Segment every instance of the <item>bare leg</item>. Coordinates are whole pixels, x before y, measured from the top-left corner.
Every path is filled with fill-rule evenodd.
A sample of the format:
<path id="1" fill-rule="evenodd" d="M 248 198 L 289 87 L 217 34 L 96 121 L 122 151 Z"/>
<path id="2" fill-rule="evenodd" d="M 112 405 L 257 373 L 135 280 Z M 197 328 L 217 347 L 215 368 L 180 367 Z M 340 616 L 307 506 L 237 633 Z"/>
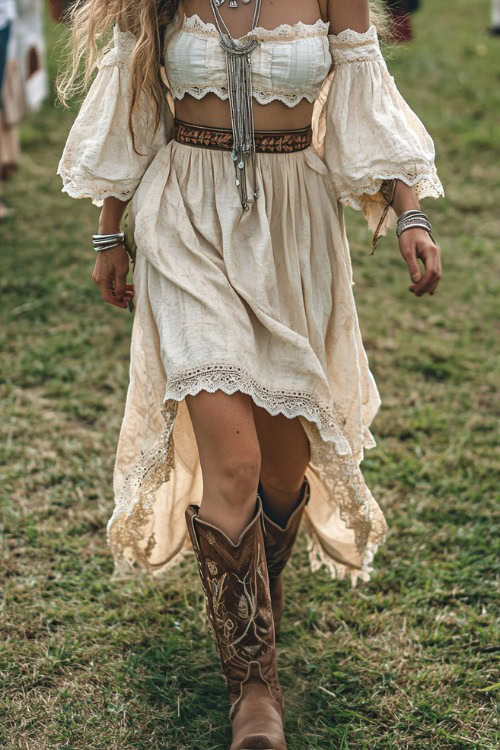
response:
<path id="1" fill-rule="evenodd" d="M 219 391 L 212 393 L 203 391 L 195 396 L 187 396 L 186 400 L 197 442 L 203 479 L 203 497 L 199 517 L 221 529 L 235 543 L 252 518 L 255 508 L 260 469 L 260 451 L 250 397 L 238 392 L 231 396 Z"/>
<path id="2" fill-rule="evenodd" d="M 272 416 L 264 409 L 256 406 L 252 401 L 252 406 L 261 453 L 261 470 L 260 479 L 264 495 L 265 512 L 273 521 L 284 526 L 297 503 L 307 467 L 310 459 L 310 448 L 307 436 L 298 418 L 290 419 L 282 415 Z"/>

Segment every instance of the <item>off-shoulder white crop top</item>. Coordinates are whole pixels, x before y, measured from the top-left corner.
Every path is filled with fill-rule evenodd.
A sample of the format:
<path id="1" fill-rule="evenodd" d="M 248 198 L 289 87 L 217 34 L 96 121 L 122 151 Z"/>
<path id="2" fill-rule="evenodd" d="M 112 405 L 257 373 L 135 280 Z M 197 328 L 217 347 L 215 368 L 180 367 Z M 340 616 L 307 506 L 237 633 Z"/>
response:
<path id="1" fill-rule="evenodd" d="M 298 23 L 292 26 L 284 24 L 273 30 L 258 27 L 241 39 L 257 38 L 260 43 L 251 54 L 253 96 L 260 104 L 266 104 L 274 100 L 278 100 L 293 108 L 302 98 L 313 103 L 333 63 L 328 38 L 329 23 L 319 20 L 314 24 Z M 180 26 L 168 36 L 165 46 L 165 67 L 172 95 L 176 99 L 182 99 L 186 93 L 198 99 L 211 92 L 223 99 L 228 98 L 225 56 L 219 44 L 219 34 L 214 24 L 203 22 L 198 15 L 185 16 Z"/>

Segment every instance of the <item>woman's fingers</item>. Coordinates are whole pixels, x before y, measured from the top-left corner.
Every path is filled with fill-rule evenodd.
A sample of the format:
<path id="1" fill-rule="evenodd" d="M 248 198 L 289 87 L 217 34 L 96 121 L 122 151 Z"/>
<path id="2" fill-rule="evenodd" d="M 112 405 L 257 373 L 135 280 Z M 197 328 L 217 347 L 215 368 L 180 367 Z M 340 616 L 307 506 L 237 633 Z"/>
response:
<path id="1" fill-rule="evenodd" d="M 127 309 L 129 302 L 134 296 L 134 285 L 126 283 L 127 276 L 129 268 L 129 261 L 127 253 L 124 247 L 120 247 L 110 250 L 98 252 L 92 278 L 99 288 L 103 300 L 106 302 L 122 309 Z"/>
<path id="2" fill-rule="evenodd" d="M 424 264 L 426 270 L 424 276 L 420 282 L 414 285 L 413 291 L 418 297 L 425 293 L 434 294 L 441 278 L 441 270 L 440 253 L 439 249 L 434 243 L 429 236 L 424 243 L 417 243 L 416 252 L 417 256 L 421 259 Z"/>
<path id="3" fill-rule="evenodd" d="M 423 229 L 417 228 L 403 233 L 400 238 L 400 250 L 407 264 L 413 284 L 408 288 L 417 296 L 421 296 L 426 293 L 434 294 L 441 278 L 441 264 L 439 247 L 433 241 L 429 234 Z M 418 259 L 422 260 L 425 270 L 423 275 L 419 266 Z"/>
<path id="4" fill-rule="evenodd" d="M 123 298 L 116 297 L 113 286 L 110 279 L 108 282 L 104 281 L 98 284 L 101 295 L 103 300 L 108 303 L 123 309 L 127 307 L 127 301 Z"/>
<path id="5" fill-rule="evenodd" d="M 118 264 L 114 267 L 114 288 L 115 296 L 119 298 L 119 299 L 123 298 L 126 288 L 126 282 L 128 271 L 128 261 L 126 265 Z"/>

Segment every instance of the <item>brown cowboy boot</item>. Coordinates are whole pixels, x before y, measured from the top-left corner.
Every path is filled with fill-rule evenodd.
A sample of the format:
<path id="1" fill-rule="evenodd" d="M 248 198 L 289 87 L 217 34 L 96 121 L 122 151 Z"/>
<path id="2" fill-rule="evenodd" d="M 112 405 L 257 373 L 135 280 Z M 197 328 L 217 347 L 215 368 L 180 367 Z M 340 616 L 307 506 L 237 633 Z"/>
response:
<path id="1" fill-rule="evenodd" d="M 187 525 L 199 566 L 200 576 L 206 599 L 206 612 L 208 628 L 214 638 L 227 684 L 231 706 L 229 717 L 232 722 L 233 736 L 231 750 L 287 750 L 283 729 L 283 701 L 277 674 L 274 629 L 264 545 L 262 504 L 258 496 L 255 516 L 241 534 L 236 545 L 221 530 L 199 518 L 199 507 L 191 504 L 186 511 Z"/>
<path id="2" fill-rule="evenodd" d="M 264 510 L 265 538 L 265 548 L 268 570 L 273 615 L 276 635 L 280 633 L 281 621 L 284 605 L 284 590 L 282 573 L 291 555 L 293 546 L 297 536 L 304 509 L 310 499 L 310 486 L 308 481 L 305 477 L 299 499 L 284 528 L 269 518 Z M 265 500 L 265 496 L 259 483 L 259 494 Z"/>

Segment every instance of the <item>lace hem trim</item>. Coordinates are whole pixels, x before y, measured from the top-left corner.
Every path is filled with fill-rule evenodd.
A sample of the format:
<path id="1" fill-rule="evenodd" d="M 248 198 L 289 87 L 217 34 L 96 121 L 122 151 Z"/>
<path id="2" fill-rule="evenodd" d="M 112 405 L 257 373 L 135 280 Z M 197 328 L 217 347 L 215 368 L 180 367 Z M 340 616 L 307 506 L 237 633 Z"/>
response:
<path id="1" fill-rule="evenodd" d="M 61 192 L 66 193 L 72 198 L 91 198 L 93 202 L 102 201 L 106 198 L 117 198 L 122 201 L 127 201 L 131 199 L 136 191 L 139 180 L 120 180 L 120 185 L 113 185 L 107 180 L 100 180 L 96 178 L 89 179 L 74 170 L 69 170 L 59 167 L 57 173 L 61 178 L 63 183 L 63 187 Z"/>
<path id="2" fill-rule="evenodd" d="M 265 41 L 285 41 L 300 38 L 307 38 L 317 36 L 327 36 L 329 28 L 329 23 L 320 19 L 313 24 L 306 24 L 300 21 L 294 25 L 286 24 L 282 24 L 274 29 L 268 29 L 261 27 L 257 27 L 252 31 L 238 39 L 241 40 L 252 38 L 261 39 Z M 196 33 L 207 36 L 219 37 L 219 33 L 216 27 L 213 23 L 203 21 L 196 13 L 190 16 L 185 16 L 182 28 L 187 31 Z"/>
<path id="3" fill-rule="evenodd" d="M 209 364 L 177 373 L 168 379 L 165 396 L 165 400 L 174 399 L 178 401 L 184 400 L 187 395 L 195 395 L 203 390 L 212 393 L 220 389 L 229 395 L 239 391 L 251 396 L 256 403 L 264 408 L 273 416 L 283 414 L 289 418 L 302 416 L 312 422 L 316 423 L 324 440 L 334 442 L 338 455 L 353 455 L 353 449 L 339 426 L 344 421 L 340 411 L 315 399 L 308 392 L 275 389 L 271 390 L 265 387 L 255 379 L 236 365 L 224 364 Z"/>
<path id="4" fill-rule="evenodd" d="M 329 34 L 328 36 L 332 43 L 338 45 L 356 46 L 356 45 L 374 41 L 378 43 L 378 34 L 375 26 L 371 25 L 366 32 L 358 32 L 349 28 L 342 31 L 337 34 Z"/>
<path id="5" fill-rule="evenodd" d="M 61 176 L 63 184 L 62 192 L 66 193 L 72 198 L 79 199 L 90 198 L 98 206 L 105 198 L 114 197 L 122 201 L 127 201 L 132 198 L 137 188 L 138 180 L 130 181 L 129 187 L 126 187 L 127 180 L 121 180 L 119 185 L 110 185 L 109 181 L 94 179 L 90 180 L 83 178 L 79 175 L 59 168 L 57 174 Z"/>
<path id="6" fill-rule="evenodd" d="M 329 49 L 335 65 L 339 65 L 344 63 L 367 62 L 385 62 L 380 48 L 376 27 L 372 26 L 363 35 L 348 29 L 338 35 L 328 35 Z"/>
<path id="7" fill-rule="evenodd" d="M 382 183 L 387 180 L 399 179 L 410 187 L 414 187 L 418 198 L 422 199 L 427 197 L 431 197 L 436 199 L 444 196 L 444 190 L 435 170 L 416 174 L 418 175 L 394 171 L 371 176 L 363 182 L 358 182 L 347 191 L 342 185 L 336 185 L 334 180 L 333 184 L 336 189 L 336 195 L 340 202 L 357 210 L 363 210 L 362 195 L 376 195 L 380 190 Z"/>
<path id="8" fill-rule="evenodd" d="M 136 466 L 127 477 L 117 498 L 114 512 L 107 526 L 107 538 L 115 560 L 114 579 L 134 575 L 135 562 L 139 563 L 142 569 L 159 577 L 182 558 L 185 552 L 184 545 L 166 562 L 153 567 L 147 558 L 155 545 L 154 534 L 144 541 L 142 532 L 151 519 L 157 490 L 169 480 L 174 464 L 173 430 L 179 402 L 189 395 L 195 395 L 202 390 L 213 392 L 220 390 L 228 394 L 240 391 L 250 395 L 256 404 L 274 415 L 281 413 L 290 418 L 303 417 L 307 420 L 308 432 L 311 443 L 311 463 L 329 489 L 344 523 L 354 534 L 356 546 L 360 554 L 361 564 L 358 569 L 332 558 L 323 548 L 309 523 L 309 558 L 313 572 L 324 564 L 332 576 L 342 579 L 348 574 L 354 586 L 358 578 L 368 581 L 373 569 L 371 564 L 378 546 L 385 540 L 387 527 L 384 519 L 363 479 L 359 466 L 364 447 L 373 447 L 375 443 L 366 425 L 363 443 L 354 452 L 346 436 L 342 434 L 340 414 L 334 414 L 335 410 L 326 408 L 306 392 L 267 389 L 236 365 L 206 365 L 176 375 L 167 385 L 163 414 L 167 427 L 151 448 L 142 454 Z M 318 430 L 312 430 L 309 423 L 317 424 Z"/>
<path id="9" fill-rule="evenodd" d="M 341 426 L 346 423 L 340 409 L 322 403 L 307 392 L 267 389 L 248 373 L 236 365 L 209 364 L 178 373 L 168 381 L 164 400 L 182 401 L 188 395 L 195 395 L 203 390 L 210 392 L 221 391 L 230 394 L 240 391 L 250 396 L 257 405 L 265 409 L 272 415 L 283 414 L 289 418 L 302 417 L 317 426 L 317 432 L 309 431 L 312 461 L 338 504 L 340 517 L 347 527 L 354 532 L 356 545 L 362 560 L 361 569 L 349 572 L 354 583 L 359 575 L 364 580 L 369 580 L 374 549 L 385 540 L 386 528 L 384 519 L 364 481 L 359 465 L 363 457 L 363 450 L 376 446 L 373 438 L 366 425 L 358 446 L 352 446 Z M 332 469 L 332 445 L 336 456 L 337 472 Z M 338 563 L 329 558 L 334 568 Z M 377 511 L 380 517 L 376 518 Z"/>
<path id="10" fill-rule="evenodd" d="M 278 100 L 290 107 L 295 107 L 303 98 L 312 104 L 315 100 L 317 95 L 317 91 L 311 92 L 310 88 L 304 91 L 290 93 L 281 91 L 273 90 L 268 91 L 262 90 L 252 90 L 252 97 L 260 104 L 267 104 L 273 101 Z M 222 100 L 227 100 L 229 95 L 226 87 L 207 84 L 203 86 L 195 86 L 187 84 L 183 85 L 171 86 L 172 97 L 177 100 L 182 100 L 187 93 L 198 100 L 210 93 L 216 94 Z"/>
<path id="11" fill-rule="evenodd" d="M 157 491 L 162 484 L 168 482 L 175 464 L 173 440 L 173 433 L 178 405 L 175 401 L 163 406 L 162 413 L 166 426 L 153 446 L 142 453 L 139 462 L 126 478 L 121 491 L 117 494 L 114 511 L 107 525 L 107 541 L 111 548 L 115 563 L 112 579 L 130 577 L 134 570 L 134 563 L 138 562 L 144 570 L 153 573 L 158 569 L 167 570 L 184 555 L 181 547 L 168 562 L 155 566 L 150 563 L 149 556 L 156 543 L 153 533 L 144 544 L 142 529 L 146 526 L 152 515 Z M 129 550 L 130 560 L 126 555 L 125 550 Z"/>

